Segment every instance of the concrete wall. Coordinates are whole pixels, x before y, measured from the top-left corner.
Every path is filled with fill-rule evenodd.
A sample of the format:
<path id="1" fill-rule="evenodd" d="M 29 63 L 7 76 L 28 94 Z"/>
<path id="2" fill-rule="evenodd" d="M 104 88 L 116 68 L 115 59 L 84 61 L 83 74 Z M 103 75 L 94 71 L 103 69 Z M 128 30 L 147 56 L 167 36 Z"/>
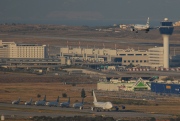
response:
<path id="1" fill-rule="evenodd" d="M 97 83 L 97 90 L 101 90 L 114 91 L 119 91 L 118 85 L 120 84 L 111 84 L 101 83 Z"/>

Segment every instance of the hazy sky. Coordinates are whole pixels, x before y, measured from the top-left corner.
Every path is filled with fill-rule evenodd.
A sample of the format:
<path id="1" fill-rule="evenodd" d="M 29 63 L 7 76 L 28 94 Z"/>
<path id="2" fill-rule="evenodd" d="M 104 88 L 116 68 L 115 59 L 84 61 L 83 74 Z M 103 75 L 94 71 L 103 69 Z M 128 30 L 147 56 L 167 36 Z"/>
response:
<path id="1" fill-rule="evenodd" d="M 12 22 L 17 23 L 32 23 L 45 24 L 43 23 L 52 24 L 60 24 L 83 25 L 109 24 L 118 23 L 116 24 L 127 23 L 133 23 L 142 22 L 146 23 L 147 16 L 150 17 L 150 22 L 155 22 L 160 21 L 167 17 L 174 22 L 180 20 L 180 0 L 0 0 L 0 23 L 8 23 Z"/>

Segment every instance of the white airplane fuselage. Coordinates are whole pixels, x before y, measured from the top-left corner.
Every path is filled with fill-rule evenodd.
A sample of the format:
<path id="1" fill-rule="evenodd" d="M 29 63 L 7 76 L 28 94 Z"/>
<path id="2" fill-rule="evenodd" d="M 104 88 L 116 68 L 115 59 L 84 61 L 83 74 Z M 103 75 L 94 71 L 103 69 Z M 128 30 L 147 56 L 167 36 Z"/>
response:
<path id="1" fill-rule="evenodd" d="M 83 107 L 83 103 L 74 103 L 73 106 L 75 108 L 79 108 Z"/>
<path id="2" fill-rule="evenodd" d="M 56 106 L 58 106 L 58 102 L 47 102 L 46 105 L 51 107 L 52 106 L 58 107 Z"/>
<path id="3" fill-rule="evenodd" d="M 19 104 L 20 102 L 20 97 L 19 99 L 12 102 L 12 104 Z"/>
<path id="4" fill-rule="evenodd" d="M 101 108 L 105 110 L 106 108 L 108 110 L 112 108 L 113 106 L 111 102 L 94 102 L 94 107 L 97 108 Z"/>
<path id="5" fill-rule="evenodd" d="M 42 101 L 44 100 L 40 101 L 36 101 L 35 104 L 37 106 L 41 106 L 39 105 L 44 106 L 46 102 L 47 101 Z"/>
<path id="6" fill-rule="evenodd" d="M 26 100 L 25 105 L 31 105 L 32 103 L 32 99 L 29 100 L 31 101 L 27 101 Z"/>
<path id="7" fill-rule="evenodd" d="M 59 104 L 61 105 L 59 106 L 64 107 L 69 107 L 70 103 L 68 102 L 63 102 Z"/>
<path id="8" fill-rule="evenodd" d="M 64 107 L 68 108 L 70 105 L 70 96 L 67 102 L 64 102 L 60 103 L 60 107 Z"/>
<path id="9" fill-rule="evenodd" d="M 137 30 L 144 31 L 142 30 L 146 31 L 149 31 L 149 25 L 136 24 L 134 26 L 134 30 L 137 31 Z"/>
<path id="10" fill-rule="evenodd" d="M 12 104 L 19 104 L 19 101 L 17 100 L 15 101 L 13 101 Z"/>
<path id="11" fill-rule="evenodd" d="M 25 102 L 25 105 L 31 105 L 31 102 Z"/>

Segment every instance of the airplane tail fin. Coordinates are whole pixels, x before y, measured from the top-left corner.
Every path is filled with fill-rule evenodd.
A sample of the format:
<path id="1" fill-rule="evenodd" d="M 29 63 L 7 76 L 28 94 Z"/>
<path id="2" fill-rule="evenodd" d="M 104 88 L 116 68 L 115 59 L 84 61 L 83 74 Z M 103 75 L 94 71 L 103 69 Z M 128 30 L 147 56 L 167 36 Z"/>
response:
<path id="1" fill-rule="evenodd" d="M 69 96 L 68 103 L 70 103 L 70 98 Z"/>
<path id="2" fill-rule="evenodd" d="M 46 101 L 46 94 L 45 96 L 43 101 Z"/>
<path id="3" fill-rule="evenodd" d="M 97 102 L 97 100 L 93 89 L 93 94 L 94 102 Z"/>
<path id="4" fill-rule="evenodd" d="M 59 102 L 59 97 L 58 95 L 57 102 Z"/>
<path id="5" fill-rule="evenodd" d="M 148 17 L 146 25 L 149 26 L 149 17 Z"/>

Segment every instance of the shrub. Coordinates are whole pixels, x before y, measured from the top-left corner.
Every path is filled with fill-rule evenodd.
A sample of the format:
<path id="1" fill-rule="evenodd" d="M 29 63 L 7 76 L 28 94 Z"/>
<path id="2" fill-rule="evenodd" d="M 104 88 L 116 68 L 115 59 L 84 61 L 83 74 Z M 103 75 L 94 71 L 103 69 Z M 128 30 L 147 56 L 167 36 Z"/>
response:
<path id="1" fill-rule="evenodd" d="M 67 94 L 66 93 L 62 93 L 62 97 L 66 98 L 67 96 Z"/>
<path id="2" fill-rule="evenodd" d="M 40 98 L 42 96 L 39 94 L 37 94 L 37 97 Z"/>

